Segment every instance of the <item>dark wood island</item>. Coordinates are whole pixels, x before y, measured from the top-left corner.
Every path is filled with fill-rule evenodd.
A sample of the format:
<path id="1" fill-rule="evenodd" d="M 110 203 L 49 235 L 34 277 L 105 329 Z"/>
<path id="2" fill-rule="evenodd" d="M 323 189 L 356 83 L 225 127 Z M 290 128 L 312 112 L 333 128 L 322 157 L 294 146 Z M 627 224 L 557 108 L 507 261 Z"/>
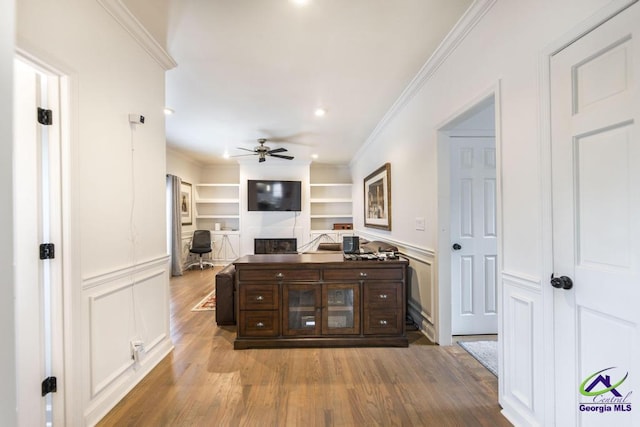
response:
<path id="1" fill-rule="evenodd" d="M 238 294 L 237 303 L 237 337 L 234 344 L 234 349 L 292 347 L 409 346 L 405 328 L 407 260 L 401 258 L 382 260 L 344 260 L 341 253 L 316 253 L 312 254 L 277 254 L 244 256 L 234 261 L 236 270 L 235 281 Z"/>

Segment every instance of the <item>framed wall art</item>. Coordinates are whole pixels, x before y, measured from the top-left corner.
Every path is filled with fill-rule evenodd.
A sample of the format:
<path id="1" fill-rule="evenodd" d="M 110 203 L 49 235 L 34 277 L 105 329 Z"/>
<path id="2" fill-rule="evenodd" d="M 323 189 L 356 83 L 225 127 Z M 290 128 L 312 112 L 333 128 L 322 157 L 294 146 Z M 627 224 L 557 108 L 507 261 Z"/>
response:
<path id="1" fill-rule="evenodd" d="M 185 182 L 181 182 L 180 193 L 180 201 L 181 223 L 183 225 L 192 225 L 193 220 L 192 205 L 192 184 Z"/>
<path id="2" fill-rule="evenodd" d="M 391 231 L 391 190 L 390 163 L 386 163 L 364 179 L 364 226 L 375 228 Z"/>

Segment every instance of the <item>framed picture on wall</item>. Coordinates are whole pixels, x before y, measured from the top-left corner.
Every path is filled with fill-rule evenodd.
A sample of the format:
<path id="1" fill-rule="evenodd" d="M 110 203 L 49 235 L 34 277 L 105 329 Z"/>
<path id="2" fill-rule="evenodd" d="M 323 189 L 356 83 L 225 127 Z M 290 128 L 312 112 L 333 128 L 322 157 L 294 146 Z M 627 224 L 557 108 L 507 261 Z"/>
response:
<path id="1" fill-rule="evenodd" d="M 192 184 L 185 182 L 181 182 L 180 196 L 181 225 L 192 225 L 193 220 L 192 207 Z"/>
<path id="2" fill-rule="evenodd" d="M 391 231 L 391 192 L 390 163 L 386 163 L 364 179 L 364 226 L 369 227 L 387 230 Z"/>

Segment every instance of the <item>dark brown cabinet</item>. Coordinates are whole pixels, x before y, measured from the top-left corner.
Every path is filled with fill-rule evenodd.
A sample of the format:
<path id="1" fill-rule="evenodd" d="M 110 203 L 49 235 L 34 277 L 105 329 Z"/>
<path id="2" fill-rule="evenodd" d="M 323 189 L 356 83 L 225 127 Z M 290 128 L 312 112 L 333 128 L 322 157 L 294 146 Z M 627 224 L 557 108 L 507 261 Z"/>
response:
<path id="1" fill-rule="evenodd" d="M 404 259 L 381 261 L 345 261 L 341 254 L 283 254 L 279 255 L 251 255 L 242 257 L 234 262 L 236 269 L 238 332 L 234 345 L 236 349 L 271 347 L 373 346 L 408 346 L 404 321 L 406 310 L 406 271 L 408 262 Z"/>

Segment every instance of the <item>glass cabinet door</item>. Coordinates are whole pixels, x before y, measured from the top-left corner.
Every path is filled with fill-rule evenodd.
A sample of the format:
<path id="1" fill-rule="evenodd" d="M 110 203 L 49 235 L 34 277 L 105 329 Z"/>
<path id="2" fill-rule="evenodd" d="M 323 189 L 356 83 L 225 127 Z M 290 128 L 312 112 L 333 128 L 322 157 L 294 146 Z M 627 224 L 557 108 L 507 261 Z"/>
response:
<path id="1" fill-rule="evenodd" d="M 360 329 L 359 284 L 325 284 L 323 288 L 323 299 L 322 310 L 323 315 L 322 334 L 360 334 Z"/>
<path id="2" fill-rule="evenodd" d="M 320 313 L 320 286 L 312 284 L 284 284 L 284 322 L 283 329 L 284 335 L 319 335 L 321 330 Z"/>

